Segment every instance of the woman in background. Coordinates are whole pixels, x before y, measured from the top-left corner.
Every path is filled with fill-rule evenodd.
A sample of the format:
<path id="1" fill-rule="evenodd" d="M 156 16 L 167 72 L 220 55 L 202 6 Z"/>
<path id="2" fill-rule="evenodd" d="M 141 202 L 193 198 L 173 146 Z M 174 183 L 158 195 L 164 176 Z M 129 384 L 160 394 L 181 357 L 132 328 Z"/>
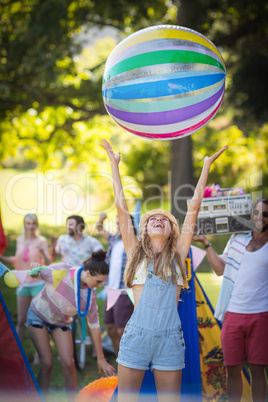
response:
<path id="1" fill-rule="evenodd" d="M 22 235 L 17 238 L 16 247 L 16 252 L 15 256 L 8 257 L 0 255 L 0 262 L 12 264 L 16 270 L 30 270 L 33 264 L 41 266 L 50 264 L 49 251 L 47 241 L 44 237 L 39 234 L 39 227 L 37 215 L 29 213 L 24 217 Z M 20 339 L 22 341 L 24 335 L 27 312 L 33 297 L 40 292 L 45 282 L 42 280 L 35 279 L 30 276 L 27 276 L 23 287 L 17 294 L 17 332 Z"/>
<path id="2" fill-rule="evenodd" d="M 40 370 L 37 377 L 37 380 L 42 391 L 46 394 L 49 388 L 50 379 L 53 363 L 53 359 L 50 342 L 50 336 L 55 344 L 63 370 L 65 386 L 68 399 L 74 401 L 77 385 L 77 381 L 73 355 L 73 341 L 70 326 L 73 320 L 73 316 L 77 314 L 86 316 L 92 339 L 96 349 L 99 373 L 103 370 L 106 375 L 113 375 L 115 370 L 112 366 L 107 363 L 103 352 L 97 305 L 96 300 L 97 295 L 94 289 L 102 286 L 103 282 L 108 278 L 109 268 L 105 261 L 106 253 L 102 250 L 92 253 L 92 257 L 83 262 L 83 266 L 78 266 L 74 267 L 65 263 L 59 263 L 53 264 L 39 271 L 39 276 L 47 282 L 39 294 L 33 298 L 28 312 L 26 324 L 28 327 L 29 333 L 39 357 L 40 361 Z M 63 275 L 59 284 L 55 289 L 53 283 L 53 279 L 55 275 L 60 274 L 61 269 Z"/>

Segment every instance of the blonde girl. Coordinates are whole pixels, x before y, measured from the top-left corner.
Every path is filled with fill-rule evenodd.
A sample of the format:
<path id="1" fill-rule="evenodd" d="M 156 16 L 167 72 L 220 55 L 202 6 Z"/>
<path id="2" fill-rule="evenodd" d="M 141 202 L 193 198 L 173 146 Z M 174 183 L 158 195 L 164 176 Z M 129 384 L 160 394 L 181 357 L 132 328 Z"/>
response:
<path id="1" fill-rule="evenodd" d="M 137 401 L 145 371 L 150 367 L 153 371 L 159 400 L 164 402 L 180 400 L 181 376 L 184 365 L 184 351 L 185 347 L 180 320 L 177 309 L 177 305 L 181 289 L 185 280 L 184 263 L 188 253 L 192 240 L 197 217 L 211 165 L 227 148 L 226 146 L 210 157 L 205 158 L 202 171 L 180 233 L 176 218 L 168 212 L 161 209 L 149 211 L 142 218 L 140 224 L 140 239 L 136 238 L 124 195 L 119 171 L 120 153 L 115 154 L 110 144 L 104 138 L 101 145 L 106 151 L 111 163 L 115 201 L 117 209 L 122 237 L 129 262 L 125 274 L 126 284 L 133 289 L 134 303 L 134 312 L 126 326 L 125 331 L 121 339 L 118 358 L 118 402 L 131 401 Z"/>

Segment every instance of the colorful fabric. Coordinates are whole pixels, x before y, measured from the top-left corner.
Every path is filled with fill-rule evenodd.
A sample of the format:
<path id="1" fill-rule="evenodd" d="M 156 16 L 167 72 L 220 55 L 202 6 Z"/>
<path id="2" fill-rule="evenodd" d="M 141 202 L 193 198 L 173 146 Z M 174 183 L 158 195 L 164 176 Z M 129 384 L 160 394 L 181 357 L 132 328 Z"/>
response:
<path id="1" fill-rule="evenodd" d="M 219 402 L 227 400 L 226 375 L 226 369 L 223 363 L 223 355 L 221 343 L 221 328 L 218 321 L 215 319 L 213 309 L 202 288 L 195 274 L 194 276 L 195 282 L 196 308 L 197 312 L 197 319 L 199 342 L 200 364 L 201 371 L 202 391 L 202 400 Z M 250 384 L 244 372 L 243 373 L 243 395 L 241 399 L 243 402 L 252 401 L 251 396 Z M 186 339 L 186 347 L 187 343 L 188 339 Z"/>
<path id="2" fill-rule="evenodd" d="M 223 253 L 220 257 L 225 261 L 225 266 L 222 283 L 217 304 L 215 311 L 215 316 L 218 320 L 223 321 L 225 313 L 227 309 L 233 290 L 237 274 L 242 258 L 247 246 L 252 238 L 252 232 L 244 234 L 233 234 L 229 240 L 225 249 Z"/>
<path id="3" fill-rule="evenodd" d="M 0 374 L 0 401 L 10 401 L 45 402 L 34 375 L 14 325 L 1 292 L 0 293 Z"/>
<path id="4" fill-rule="evenodd" d="M 106 259 L 107 264 L 110 266 L 113 248 L 118 241 L 122 241 L 122 240 L 121 236 L 110 234 L 108 238 L 108 249 Z M 125 289 L 126 287 L 124 280 L 124 274 L 125 268 L 128 262 L 126 253 L 124 247 L 123 249 L 121 262 L 120 273 L 120 280 L 118 289 Z"/>
<path id="5" fill-rule="evenodd" d="M 83 262 L 87 259 L 91 257 L 92 253 L 99 250 L 103 248 L 102 244 L 94 237 L 83 234 L 81 238 L 76 241 L 73 237 L 68 234 L 64 234 L 59 236 L 55 250 L 58 255 L 59 253 L 62 257 L 62 262 L 71 265 L 81 266 Z"/>
<path id="6" fill-rule="evenodd" d="M 77 314 L 75 295 L 75 287 L 69 271 L 74 267 L 64 263 L 57 263 L 49 266 L 54 269 L 49 269 L 40 271 L 41 278 L 45 280 L 46 284 L 40 293 L 36 296 L 34 298 L 31 303 L 32 310 L 45 321 L 51 324 L 59 325 L 63 326 L 68 325 L 73 321 L 72 316 Z M 92 289 L 89 311 L 86 316 L 88 324 L 90 328 L 98 328 L 99 326 L 98 309 L 96 301 L 96 292 Z M 54 291 L 53 278 L 53 270 L 68 270 L 60 283 Z M 88 289 L 80 289 L 80 300 L 81 310 L 85 310 L 88 292 Z"/>

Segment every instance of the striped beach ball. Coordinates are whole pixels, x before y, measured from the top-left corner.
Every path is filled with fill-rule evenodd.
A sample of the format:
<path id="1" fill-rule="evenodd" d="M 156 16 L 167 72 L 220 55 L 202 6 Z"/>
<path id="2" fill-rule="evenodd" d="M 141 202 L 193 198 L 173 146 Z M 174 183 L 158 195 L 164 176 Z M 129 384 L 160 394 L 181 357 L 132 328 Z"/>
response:
<path id="1" fill-rule="evenodd" d="M 121 41 L 110 54 L 107 60 L 103 77 L 102 93 L 105 106 L 111 117 L 121 126 L 132 133 L 146 138 L 165 140 L 185 137 L 204 127 L 215 115 L 219 109 L 223 99 L 224 94 L 226 70 L 222 56 L 213 43 L 200 33 L 184 27 L 168 25 L 161 25 L 140 30 Z"/>

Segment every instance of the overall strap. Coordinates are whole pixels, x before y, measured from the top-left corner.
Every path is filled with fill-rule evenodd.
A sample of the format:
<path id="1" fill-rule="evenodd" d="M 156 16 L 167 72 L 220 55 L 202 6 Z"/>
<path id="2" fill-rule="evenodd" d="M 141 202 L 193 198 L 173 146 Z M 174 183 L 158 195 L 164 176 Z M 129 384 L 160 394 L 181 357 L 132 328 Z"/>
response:
<path id="1" fill-rule="evenodd" d="M 171 268 L 174 273 L 178 272 L 176 270 L 176 266 L 175 259 L 173 259 L 171 264 Z M 150 262 L 147 269 L 149 273 L 150 272 L 154 272 L 154 266 L 151 260 Z"/>
<path id="2" fill-rule="evenodd" d="M 149 273 L 150 272 L 154 272 L 154 266 L 151 260 L 150 262 L 147 269 Z"/>

